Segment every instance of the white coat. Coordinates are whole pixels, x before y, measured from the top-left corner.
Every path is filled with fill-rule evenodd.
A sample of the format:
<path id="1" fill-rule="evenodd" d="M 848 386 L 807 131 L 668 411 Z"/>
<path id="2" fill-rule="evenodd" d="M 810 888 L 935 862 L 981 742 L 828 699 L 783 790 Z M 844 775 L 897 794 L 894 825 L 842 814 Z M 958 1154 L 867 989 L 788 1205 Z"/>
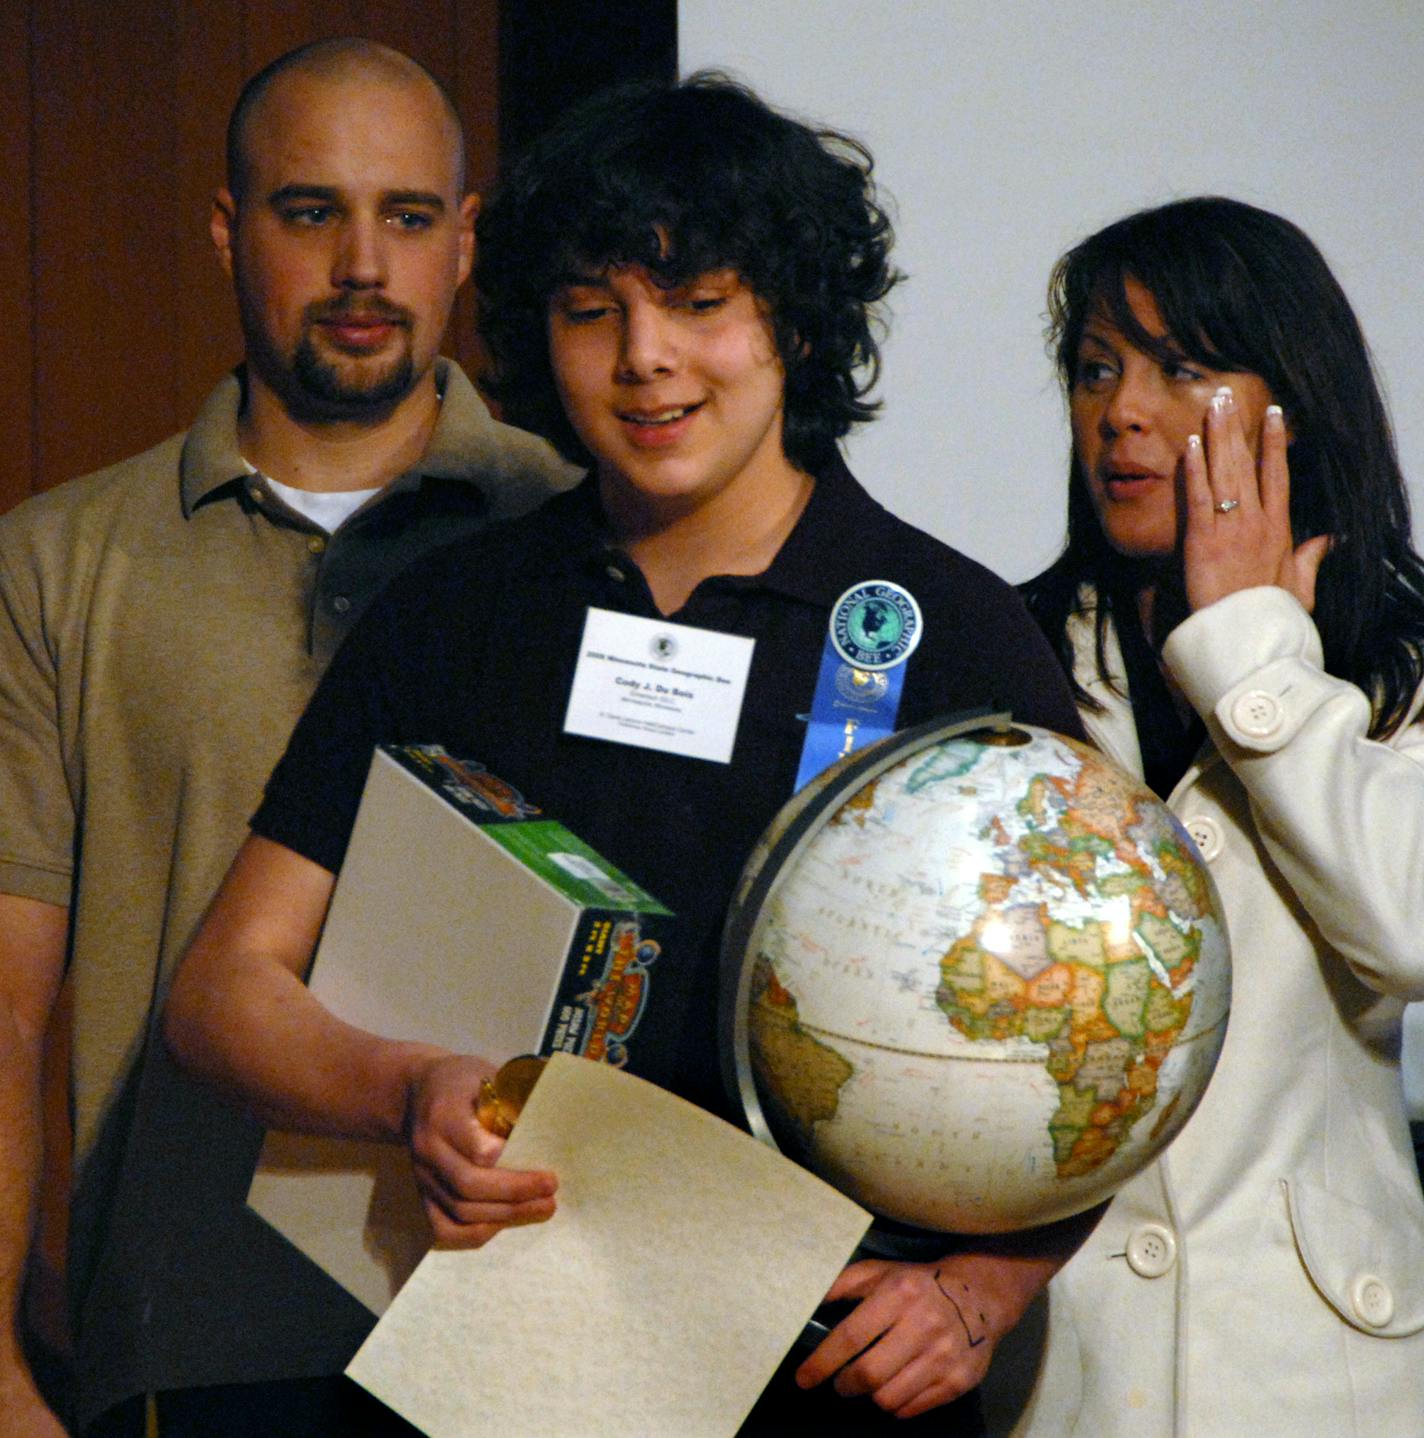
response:
<path id="1" fill-rule="evenodd" d="M 1404 1112 L 1398 1057 L 1402 1001 L 1424 997 L 1424 724 L 1409 724 L 1383 744 L 1365 738 L 1370 708 L 1360 690 L 1323 672 L 1318 632 L 1304 609 L 1281 588 L 1255 588 L 1232 595 L 1191 616 L 1169 636 L 1163 659 L 1208 727 L 1210 740 L 1169 798 L 1209 864 L 1227 915 L 1233 958 L 1232 1010 L 1220 1063 L 1201 1105 L 1166 1154 L 1119 1192 L 1092 1236 L 1049 1287 L 1044 1349 L 1015 1438 L 1233 1438 L 1420 1438 L 1424 1433 L 1424 1209 Z M 1096 742 L 1128 770 L 1142 772 L 1131 707 L 1096 676 L 1091 613 L 1074 620 L 1079 677 L 1106 711 L 1083 716 Z M 994 1379 L 1021 1380 L 1007 1351 Z M 1108 658 L 1121 680 L 1121 659 L 1114 640 Z"/>

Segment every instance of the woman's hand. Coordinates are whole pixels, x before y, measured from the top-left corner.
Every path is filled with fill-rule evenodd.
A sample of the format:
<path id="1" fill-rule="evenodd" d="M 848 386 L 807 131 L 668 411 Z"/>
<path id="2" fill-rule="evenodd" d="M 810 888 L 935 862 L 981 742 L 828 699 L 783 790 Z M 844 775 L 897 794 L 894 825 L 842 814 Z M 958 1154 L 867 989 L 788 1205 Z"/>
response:
<path id="1" fill-rule="evenodd" d="M 1259 465 L 1254 463 L 1238 408 L 1229 388 L 1222 388 L 1210 402 L 1205 419 L 1205 437 L 1191 436 L 1184 459 L 1186 511 L 1183 564 L 1188 603 L 1193 612 L 1243 588 L 1274 584 L 1289 591 L 1309 611 L 1313 610 L 1317 572 L 1332 543 L 1329 536 L 1316 536 L 1294 547 L 1290 523 L 1286 425 L 1279 405 L 1267 408 L 1261 432 Z"/>

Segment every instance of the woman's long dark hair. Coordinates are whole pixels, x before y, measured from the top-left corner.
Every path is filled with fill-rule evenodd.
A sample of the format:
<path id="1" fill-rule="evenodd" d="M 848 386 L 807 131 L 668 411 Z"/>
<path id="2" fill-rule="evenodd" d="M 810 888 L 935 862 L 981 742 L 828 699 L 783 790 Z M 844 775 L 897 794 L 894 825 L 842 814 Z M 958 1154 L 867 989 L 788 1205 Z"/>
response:
<path id="1" fill-rule="evenodd" d="M 1335 541 L 1318 574 L 1314 612 L 1327 671 L 1362 688 L 1373 704 L 1372 736 L 1384 737 L 1401 725 L 1424 674 L 1424 563 L 1411 547 L 1408 500 L 1389 421 L 1365 341 L 1349 303 L 1315 244 L 1296 226 L 1277 215 L 1231 199 L 1201 196 L 1138 212 L 1085 239 L 1059 260 L 1049 282 L 1049 336 L 1065 393 L 1071 393 L 1083 328 L 1093 314 L 1102 313 L 1133 343 L 1151 354 L 1165 347 L 1141 327 L 1127 302 L 1126 281 L 1133 278 L 1153 296 L 1170 339 L 1189 359 L 1214 369 L 1253 373 L 1265 381 L 1290 425 L 1291 522 L 1296 543 L 1323 533 Z M 1077 463 L 1070 459 L 1067 543 L 1057 561 L 1024 587 L 1026 600 L 1072 675 L 1069 618 L 1079 609 L 1084 585 L 1096 592 L 1097 667 L 1105 679 L 1104 642 L 1114 612 L 1135 623 L 1131 563 L 1108 546 Z"/>

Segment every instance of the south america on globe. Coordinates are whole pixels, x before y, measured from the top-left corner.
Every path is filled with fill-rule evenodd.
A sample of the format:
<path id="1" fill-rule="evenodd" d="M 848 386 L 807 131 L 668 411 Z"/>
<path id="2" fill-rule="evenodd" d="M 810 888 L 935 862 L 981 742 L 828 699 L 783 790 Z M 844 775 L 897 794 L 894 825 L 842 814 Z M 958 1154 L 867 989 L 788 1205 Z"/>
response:
<path id="1" fill-rule="evenodd" d="M 724 1029 L 730 1066 L 753 1129 L 881 1216 L 919 1228 L 969 1233 L 1003 1232 L 1050 1222 L 1098 1204 L 1155 1157 L 1184 1125 L 1205 1089 L 1225 1037 L 1231 971 L 1225 924 L 1211 879 L 1183 827 L 1156 795 L 1094 750 L 1060 735 L 998 717 L 907 730 L 840 763 L 798 794 L 773 824 L 749 863 L 728 926 Z"/>

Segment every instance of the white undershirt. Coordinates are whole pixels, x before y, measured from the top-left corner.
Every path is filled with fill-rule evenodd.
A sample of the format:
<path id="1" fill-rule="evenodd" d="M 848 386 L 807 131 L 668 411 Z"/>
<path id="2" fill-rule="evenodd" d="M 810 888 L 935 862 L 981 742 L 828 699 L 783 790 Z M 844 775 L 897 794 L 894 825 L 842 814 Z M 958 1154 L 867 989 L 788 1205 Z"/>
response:
<path id="1" fill-rule="evenodd" d="M 382 486 L 346 491 L 316 491 L 296 488 L 277 481 L 269 475 L 262 476 L 274 493 L 289 506 L 329 534 L 333 533 L 368 499 L 379 491 Z M 249 466 L 254 474 L 260 472 Z"/>

